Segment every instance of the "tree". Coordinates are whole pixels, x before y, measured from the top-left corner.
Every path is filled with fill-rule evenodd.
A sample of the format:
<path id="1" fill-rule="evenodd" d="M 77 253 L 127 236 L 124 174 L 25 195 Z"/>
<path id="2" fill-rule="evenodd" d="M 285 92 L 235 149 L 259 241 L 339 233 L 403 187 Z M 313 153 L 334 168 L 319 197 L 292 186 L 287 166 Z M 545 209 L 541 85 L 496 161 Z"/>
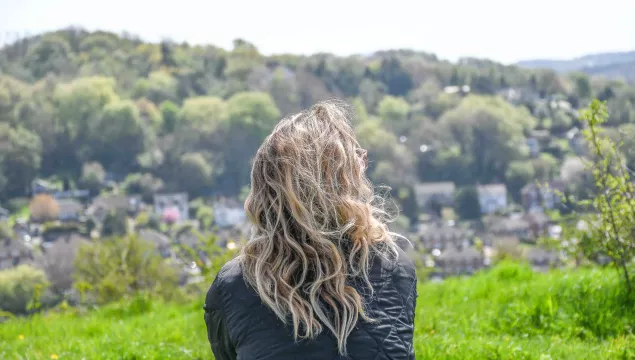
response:
<path id="1" fill-rule="evenodd" d="M 95 151 L 94 158 L 109 168 L 119 169 L 121 171 L 129 171 L 135 168 L 137 164 L 137 156 L 144 152 L 149 141 L 150 133 L 142 123 L 138 110 L 134 103 L 130 101 L 118 101 L 107 105 L 104 109 L 99 120 L 95 126 L 96 130 L 93 136 L 95 143 L 94 147 Z"/>
<path id="2" fill-rule="evenodd" d="M 163 120 L 163 132 L 168 133 L 173 133 L 177 127 L 177 125 L 179 110 L 178 106 L 175 103 L 168 101 L 161 103 L 160 108 Z"/>
<path id="3" fill-rule="evenodd" d="M 513 198 L 516 202 L 520 202 L 521 189 L 533 179 L 535 178 L 535 171 L 530 161 L 514 161 L 509 164 L 505 174 L 505 182 Z"/>
<path id="4" fill-rule="evenodd" d="M 177 90 L 177 81 L 172 75 L 164 71 L 156 71 L 151 73 L 150 73 L 147 79 L 140 79 L 135 85 L 134 94 L 136 98 L 140 98 L 144 97 L 156 104 L 158 104 L 164 101 L 175 101 L 177 98 L 176 94 Z"/>
<path id="5" fill-rule="evenodd" d="M 5 180 L 0 182 L 4 182 L 4 186 L 0 186 L 0 192 L 4 187 L 4 194 L 10 197 L 15 197 L 25 195 L 28 191 L 29 186 L 36 176 L 41 164 L 41 158 L 42 146 L 39 136 L 21 127 L 9 129 L 0 127 L 0 133 L 5 132 L 9 136 L 6 140 L 8 144 L 7 148 L 4 152 L 0 152 L 0 173 Z M 0 134 L 0 142 L 2 142 L 2 134 Z M 1 198 L 2 192 L 0 193 Z"/>
<path id="6" fill-rule="evenodd" d="M 128 220 L 126 212 L 122 211 L 110 210 L 104 218 L 101 231 L 101 236 L 106 237 L 118 236 L 122 236 L 128 233 Z"/>
<path id="7" fill-rule="evenodd" d="M 209 189 L 212 184 L 213 167 L 208 162 L 202 153 L 186 153 L 180 158 L 179 170 L 177 173 L 175 181 L 179 188 L 187 192 L 191 195 L 201 195 L 205 189 Z"/>
<path id="8" fill-rule="evenodd" d="M 454 142 L 460 149 L 461 155 L 469 159 L 471 171 L 475 180 L 485 183 L 504 177 L 508 164 L 512 161 L 521 159 L 527 155 L 524 133 L 535 126 L 535 119 L 524 109 L 515 107 L 498 98 L 492 98 L 477 96 L 469 96 L 462 100 L 458 107 L 445 113 L 439 121 L 447 133 L 452 136 Z"/>
<path id="9" fill-rule="evenodd" d="M 48 221 L 57 220 L 59 213 L 59 207 L 56 200 L 51 196 L 47 194 L 39 194 L 34 196 L 29 206 L 30 214 L 32 220 L 43 222 Z"/>
<path id="10" fill-rule="evenodd" d="M 147 173 L 141 174 L 135 173 L 127 176 L 124 182 L 123 186 L 128 194 L 141 195 L 143 201 L 147 203 L 151 203 L 154 195 L 164 188 L 164 182 L 160 179 L 155 177 L 151 174 Z"/>
<path id="11" fill-rule="evenodd" d="M 30 304 L 37 300 L 38 293 L 47 286 L 46 276 L 42 270 L 26 265 L 21 265 L 17 267 L 0 271 L 0 309 L 15 314 L 26 314 L 30 312 Z"/>
<path id="12" fill-rule="evenodd" d="M 164 298 L 174 298 L 178 293 L 177 289 L 178 277 L 175 268 L 165 264 L 157 252 L 155 246 L 135 236 L 127 236 L 104 239 L 103 241 L 86 244 L 79 248 L 75 263 L 77 281 L 76 286 L 82 289 L 86 289 L 99 303 L 106 303 L 118 300 L 125 296 L 148 292 Z"/>
<path id="13" fill-rule="evenodd" d="M 378 106 L 378 112 L 383 124 L 386 128 L 391 130 L 398 135 L 404 135 L 409 133 L 411 129 L 408 123 L 408 119 L 410 108 L 408 103 L 401 98 L 399 98 L 388 95 L 381 100 Z"/>
<path id="14" fill-rule="evenodd" d="M 481 218 L 481 210 L 478 196 L 478 192 L 475 186 L 467 186 L 458 189 L 455 196 L 455 208 L 457 213 L 461 219 L 466 220 L 473 220 Z"/>
<path id="15" fill-rule="evenodd" d="M 587 109 L 581 111 L 581 119 L 588 127 L 583 132 L 593 156 L 585 165 L 591 172 L 595 181 L 595 191 L 589 200 L 577 201 L 568 198 L 570 203 L 575 203 L 579 208 L 592 210 L 586 214 L 574 213 L 569 217 L 583 221 L 584 226 L 571 226 L 565 222 L 566 236 L 573 240 L 565 242 L 564 248 L 575 256 L 581 255 L 592 259 L 602 256 L 609 257 L 622 276 L 625 287 L 629 296 L 633 294 L 635 280 L 632 273 L 631 263 L 635 255 L 635 244 L 632 240 L 635 236 L 635 190 L 629 170 L 626 166 L 623 156 L 614 142 L 602 134 L 601 126 L 607 121 L 606 103 L 594 100 Z"/>
<path id="16" fill-rule="evenodd" d="M 238 194 L 243 185 L 248 184 L 251 167 L 250 162 L 260 144 L 271 131 L 280 118 L 280 112 L 271 96 L 267 93 L 257 92 L 242 92 L 234 95 L 227 101 L 229 118 L 221 130 L 224 136 L 220 150 L 223 154 L 223 171 L 218 180 L 219 186 L 231 194 Z"/>
<path id="17" fill-rule="evenodd" d="M 105 171 L 100 163 L 96 162 L 91 162 L 89 163 L 85 163 L 82 167 L 82 174 L 80 180 L 81 186 L 88 190 L 93 194 L 98 194 L 105 180 Z"/>
<path id="18" fill-rule="evenodd" d="M 177 130 L 184 139 L 182 141 L 194 142 L 198 142 L 200 138 L 208 138 L 208 141 L 216 145 L 221 141 L 222 137 L 218 130 L 228 120 L 229 116 L 227 104 L 221 98 L 215 97 L 195 97 L 186 99 L 179 113 Z"/>

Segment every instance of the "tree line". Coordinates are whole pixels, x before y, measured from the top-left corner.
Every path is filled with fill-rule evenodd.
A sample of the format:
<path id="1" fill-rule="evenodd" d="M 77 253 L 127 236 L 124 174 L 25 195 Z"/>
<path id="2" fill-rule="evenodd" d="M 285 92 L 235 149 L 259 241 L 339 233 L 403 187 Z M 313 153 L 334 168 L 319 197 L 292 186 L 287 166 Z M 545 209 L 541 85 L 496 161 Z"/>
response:
<path id="1" fill-rule="evenodd" d="M 216 195 L 241 196 L 249 182 L 250 160 L 256 149 L 282 116 L 301 110 L 318 101 L 336 97 L 351 102 L 355 115 L 354 125 L 362 145 L 369 149 L 370 175 L 375 182 L 389 185 L 407 215 L 415 216 L 412 188 L 419 181 L 452 181 L 461 186 L 504 181 L 515 200 L 519 198 L 521 188 L 530 181 L 557 178 L 562 169 L 580 172 L 579 166 L 565 166 L 575 153 L 561 135 L 582 125 L 573 111 L 551 104 L 565 102 L 575 109 L 586 105 L 593 97 L 607 102 L 610 115 L 605 125 L 614 138 L 624 138 L 623 147 L 627 162 L 635 165 L 631 132 L 635 132 L 635 88 L 629 84 L 575 73 L 563 76 L 547 70 L 528 70 L 480 59 L 462 59 L 454 64 L 427 53 L 404 50 L 381 51 L 368 56 L 339 57 L 325 53 L 305 56 L 287 54 L 263 56 L 254 44 L 236 39 L 232 49 L 172 42 L 148 43 L 129 35 L 66 29 L 16 41 L 0 51 L 0 202 L 28 195 L 31 181 L 37 177 L 58 180 L 67 188 L 97 188 L 107 177 L 121 180 L 132 193 L 146 194 L 155 191 L 187 191 L 192 197 Z M 538 156 L 530 156 L 525 140 L 538 130 L 551 136 Z M 512 99 L 500 96 L 511 89 L 518 95 Z"/>

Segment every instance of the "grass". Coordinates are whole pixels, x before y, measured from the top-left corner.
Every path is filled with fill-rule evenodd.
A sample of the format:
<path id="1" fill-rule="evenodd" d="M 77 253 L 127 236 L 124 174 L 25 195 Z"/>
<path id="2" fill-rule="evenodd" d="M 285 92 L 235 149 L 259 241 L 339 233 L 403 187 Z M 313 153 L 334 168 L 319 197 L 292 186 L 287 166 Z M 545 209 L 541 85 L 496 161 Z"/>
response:
<path id="1" fill-rule="evenodd" d="M 505 264 L 467 279 L 454 279 L 439 283 L 423 283 L 419 287 L 415 336 L 416 359 L 635 359 L 635 307 L 626 298 L 616 273 L 608 269 L 584 269 L 572 271 L 555 271 L 548 274 L 533 273 L 528 267 L 512 264 Z M 132 300 L 112 305 L 83 314 L 73 309 L 8 321 L 0 326 L 0 359 L 208 359 L 212 357 L 206 337 L 202 311 L 202 298 L 187 305 L 167 304 L 139 297 Z"/>

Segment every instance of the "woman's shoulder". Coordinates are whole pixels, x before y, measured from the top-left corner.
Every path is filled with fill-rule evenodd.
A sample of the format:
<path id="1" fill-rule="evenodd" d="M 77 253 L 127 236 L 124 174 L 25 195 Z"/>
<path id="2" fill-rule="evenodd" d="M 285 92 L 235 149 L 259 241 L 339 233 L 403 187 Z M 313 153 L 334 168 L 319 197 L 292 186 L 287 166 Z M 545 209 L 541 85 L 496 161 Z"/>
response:
<path id="1" fill-rule="evenodd" d="M 238 296 L 243 296 L 249 293 L 249 289 L 244 279 L 239 258 L 235 258 L 224 264 L 216 276 L 206 296 L 206 306 L 220 307 L 223 303 L 227 303 L 231 297 Z"/>

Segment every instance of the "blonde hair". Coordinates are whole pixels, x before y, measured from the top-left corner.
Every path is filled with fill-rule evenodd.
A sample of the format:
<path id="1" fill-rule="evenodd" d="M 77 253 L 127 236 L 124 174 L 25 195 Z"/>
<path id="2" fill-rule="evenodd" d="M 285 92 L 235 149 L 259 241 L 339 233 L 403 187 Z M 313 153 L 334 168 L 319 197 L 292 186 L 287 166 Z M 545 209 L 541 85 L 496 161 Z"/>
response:
<path id="1" fill-rule="evenodd" d="M 251 176 L 251 190 L 245 203 L 245 210 L 253 226 L 251 237 L 243 249 L 240 257 L 245 281 L 254 288 L 264 303 L 286 324 L 292 323 L 295 339 L 312 339 L 319 335 L 325 326 L 336 337 L 339 353 L 346 354 L 346 340 L 360 317 L 367 321 L 373 321 L 365 312 L 363 299 L 350 282 L 361 279 L 370 290 L 369 272 L 374 255 L 393 260 L 397 255 L 396 244 L 386 225 L 388 218 L 380 197 L 376 196 L 372 185 L 365 175 L 365 150 L 361 149 L 349 121 L 350 113 L 348 106 L 338 101 L 320 102 L 307 110 L 282 120 L 265 140 L 255 155 Z"/>

